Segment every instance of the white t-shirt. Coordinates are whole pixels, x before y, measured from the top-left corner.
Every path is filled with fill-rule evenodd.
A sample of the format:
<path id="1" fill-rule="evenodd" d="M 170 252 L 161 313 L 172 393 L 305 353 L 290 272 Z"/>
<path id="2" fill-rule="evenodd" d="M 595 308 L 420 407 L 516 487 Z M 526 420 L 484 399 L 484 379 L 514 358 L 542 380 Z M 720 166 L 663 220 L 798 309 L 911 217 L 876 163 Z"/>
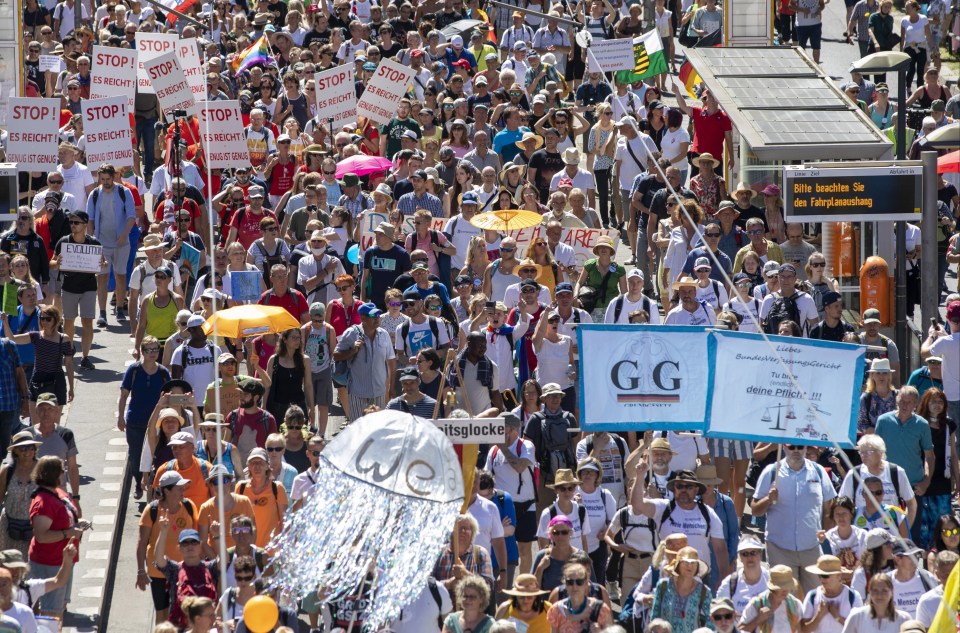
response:
<path id="1" fill-rule="evenodd" d="M 393 633 L 438 633 L 440 629 L 437 625 L 438 616 L 444 616 L 453 610 L 453 604 L 448 591 L 442 583 L 437 581 L 436 585 L 441 601 L 438 609 L 437 602 L 429 585 L 425 585 L 419 596 L 408 606 L 401 611 L 400 618 L 389 626 L 389 630 Z"/>
<path id="2" fill-rule="evenodd" d="M 698 503 L 688 511 L 675 504 L 665 523 L 662 519 L 665 509 L 674 502 L 664 499 L 651 499 L 647 502 L 654 504 L 656 508 L 654 518 L 658 526 L 658 533 L 661 541 L 670 534 L 679 533 L 687 535 L 688 539 L 688 544 L 699 552 L 705 553 L 710 551 L 710 539 L 717 538 L 724 539 L 722 524 L 716 512 L 711 508 L 705 505 L 709 526 L 705 523 L 704 516 Z"/>
<path id="3" fill-rule="evenodd" d="M 903 42 L 904 47 L 911 46 L 918 46 L 927 47 L 927 42 L 925 32 L 925 28 L 929 21 L 927 17 L 919 14 L 917 22 L 911 22 L 910 17 L 904 17 L 901 21 L 901 29 L 904 31 Z"/>
<path id="4" fill-rule="evenodd" d="M 769 628 L 769 633 L 793 633 L 790 626 L 789 617 L 787 611 L 787 601 L 783 600 L 774 613 L 772 625 Z M 759 612 L 753 601 L 747 605 L 739 621 L 740 625 L 755 620 Z"/>
<path id="5" fill-rule="evenodd" d="M 617 141 L 614 157 L 615 161 L 621 161 L 619 176 L 619 188 L 623 190 L 629 190 L 637 176 L 646 172 L 646 167 L 649 156 L 659 151 L 651 137 L 643 133 L 639 133 L 634 139 L 629 140 L 629 150 L 627 137 L 620 137 Z"/>
<path id="6" fill-rule="evenodd" d="M 682 151 L 682 145 L 691 141 L 689 134 L 685 128 L 682 126 L 675 131 L 666 130 L 661 139 L 661 152 L 663 157 L 667 158 L 674 164 L 681 156 L 686 157 L 686 153 Z M 686 169 L 686 163 L 683 162 L 676 166 L 683 171 Z"/>
<path id="7" fill-rule="evenodd" d="M 517 473 L 507 462 L 500 447 L 493 447 L 487 454 L 485 469 L 494 475 L 496 489 L 503 490 L 510 493 L 515 503 L 522 503 L 534 500 L 535 496 L 533 476 L 529 467 L 521 473 Z M 521 459 L 529 460 L 532 464 L 536 464 L 535 449 L 533 443 L 525 439 L 518 439 L 510 448 L 511 452 Z M 530 511 L 535 511 L 535 506 L 531 505 Z"/>
<path id="8" fill-rule="evenodd" d="M 156 285 L 154 277 L 156 270 L 146 259 L 135 267 L 130 275 L 129 284 L 130 289 L 134 289 L 139 290 L 141 299 L 148 294 L 156 291 Z M 173 273 L 174 286 L 180 286 L 181 282 L 179 267 L 173 263 L 167 260 L 162 260 L 162 264 L 170 268 Z"/>
<path id="9" fill-rule="evenodd" d="M 695 471 L 697 466 L 697 459 L 699 455 L 704 455 L 710 452 L 704 437 L 682 434 L 672 431 L 667 431 L 665 436 L 672 448 L 676 453 L 670 461 L 670 467 L 672 471 L 686 470 Z"/>
<path id="10" fill-rule="evenodd" d="M 495 503 L 478 495 L 475 501 L 469 506 L 468 511 L 477 521 L 480 528 L 474 539 L 474 544 L 482 546 L 487 551 L 493 554 L 492 543 L 493 538 L 503 538 L 504 534 L 499 511 Z"/>
<path id="11" fill-rule="evenodd" d="M 520 282 L 507 285 L 503 298 L 503 301 L 508 311 L 518 306 L 520 297 Z M 550 291 L 548 287 L 541 285 L 538 297 L 538 301 L 542 304 L 548 305 L 552 304 L 552 299 L 550 295 Z"/>
<path id="12" fill-rule="evenodd" d="M 448 345 L 450 341 L 447 331 L 441 320 L 433 317 L 428 317 L 421 323 L 416 323 L 411 320 L 398 326 L 395 333 L 395 349 L 410 356 L 414 356 L 422 349 L 429 347 L 436 348 L 442 345 Z M 434 337 L 430 324 L 432 318 L 434 319 L 434 323 L 437 328 L 437 336 Z M 403 329 L 408 325 L 409 329 L 405 340 L 402 334 Z M 434 338 L 440 339 L 435 342 Z"/>
<path id="13" fill-rule="evenodd" d="M 858 509 L 864 508 L 866 504 L 863 495 L 863 489 L 862 478 L 877 476 L 870 473 L 865 466 L 861 464 L 856 467 L 860 477 L 855 477 L 853 471 L 849 472 L 844 479 L 838 494 L 853 499 Z M 899 506 L 899 500 L 897 496 L 897 490 L 894 486 L 890 477 L 889 462 L 884 461 L 881 466 L 882 473 L 878 476 L 883 483 L 884 496 L 883 503 L 892 506 Z M 900 494 L 905 501 L 909 501 L 915 497 L 913 489 L 903 468 L 896 466 Z"/>
<path id="14" fill-rule="evenodd" d="M 456 253 L 451 256 L 451 267 L 458 269 L 462 269 L 465 264 L 465 259 L 468 252 L 471 239 L 482 234 L 482 230 L 474 226 L 460 215 L 456 215 L 445 223 L 443 231 L 451 236 L 450 241 L 456 249 Z"/>
<path id="15" fill-rule="evenodd" d="M 61 191 L 69 193 L 73 196 L 74 204 L 78 206 L 71 210 L 85 210 L 87 199 L 86 187 L 95 184 L 95 180 L 87 167 L 76 162 L 72 167 L 68 169 L 64 168 L 62 164 L 57 167 L 57 171 L 63 176 L 64 182 Z"/>
<path id="16" fill-rule="evenodd" d="M 646 310 L 649 314 L 649 325 L 659 325 L 662 320 L 656 301 L 642 295 L 637 301 L 631 301 L 627 295 L 622 295 L 609 303 L 604 316 L 604 323 L 629 324 L 629 314 L 636 310 Z M 616 311 L 616 306 L 622 296 L 622 307 L 618 316 L 615 321 Z"/>
<path id="17" fill-rule="evenodd" d="M 706 287 L 697 286 L 697 298 L 708 303 L 712 307 L 717 310 L 729 300 L 728 294 L 723 284 L 712 279 L 710 279 Z"/>
<path id="18" fill-rule="evenodd" d="M 589 518 L 590 530 L 587 534 L 587 552 L 594 552 L 600 545 L 600 541 L 597 536 L 599 532 L 609 526 L 617 510 L 617 502 L 611 493 L 602 487 L 598 487 L 593 493 L 586 493 L 578 487 L 578 493 Z"/>
<path id="19" fill-rule="evenodd" d="M 852 610 L 863 605 L 861 597 L 854 591 L 848 587 L 843 586 L 839 595 L 833 598 L 828 598 L 823 594 L 822 587 L 808 593 L 803 600 L 802 619 L 813 619 L 821 603 L 834 604 L 838 606 L 840 617 L 846 619 Z M 842 633 L 844 626 L 833 617 L 827 614 L 820 622 L 816 633 Z"/>
<path id="20" fill-rule="evenodd" d="M 916 608 L 915 618 L 929 628 L 942 601 L 943 601 L 944 589 L 943 585 L 939 585 L 921 596 Z"/>
<path id="21" fill-rule="evenodd" d="M 18 602 L 13 602 L 10 609 L 3 612 L 3 614 L 16 620 L 20 624 L 22 633 L 36 633 L 38 629 L 34 613 L 30 608 Z"/>
<path id="22" fill-rule="evenodd" d="M 944 358 L 942 369 L 942 379 L 944 387 L 944 392 L 948 400 L 952 402 L 960 400 L 960 333 L 955 332 L 948 336 L 939 338 L 931 344 L 931 354 Z"/>
<path id="23" fill-rule="evenodd" d="M 674 307 L 667 315 L 664 324 L 669 325 L 714 325 L 716 322 L 716 313 L 708 307 L 704 308 L 698 304 L 697 309 L 692 313 L 686 310 L 681 306 Z"/>
<path id="24" fill-rule="evenodd" d="M 574 176 L 570 177 L 565 169 L 553 175 L 550 185 L 551 192 L 557 190 L 559 185 L 559 181 L 564 177 L 570 178 L 574 187 L 582 190 L 585 194 L 591 190 L 596 190 L 596 182 L 594 176 L 589 172 L 579 168 Z"/>
<path id="25" fill-rule="evenodd" d="M 803 332 L 806 333 L 808 329 L 806 325 L 808 321 L 812 319 L 819 320 L 819 316 L 814 299 L 808 294 L 804 292 L 796 292 L 796 305 L 799 312 L 800 321 L 798 324 Z M 762 303 L 760 309 L 761 319 L 765 319 L 769 313 L 775 300 L 783 295 L 779 292 L 767 294 Z"/>
<path id="26" fill-rule="evenodd" d="M 855 608 L 850 614 L 846 621 L 844 629 L 850 633 L 899 633 L 900 627 L 903 623 L 911 618 L 909 614 L 901 610 L 897 610 L 893 619 L 885 618 L 879 621 L 871 616 L 871 610 L 869 605 Z"/>
<path id="27" fill-rule="evenodd" d="M 730 598 L 734 605 L 735 612 L 738 616 L 743 613 L 751 599 L 761 594 L 766 590 L 769 577 L 769 570 L 765 567 L 761 567 L 761 577 L 756 584 L 751 585 L 745 579 L 741 568 L 724 579 L 717 588 L 717 598 Z M 737 577 L 734 583 L 734 573 Z"/>
<path id="28" fill-rule="evenodd" d="M 622 531 L 624 544 L 639 552 L 654 553 L 655 547 L 653 533 L 647 524 L 652 520 L 644 515 L 635 514 L 632 510 L 630 505 L 626 505 L 623 512 L 618 510 L 612 519 L 609 530 L 612 535 Z M 626 525 L 623 525 L 621 517 L 625 513 Z"/>
<path id="29" fill-rule="evenodd" d="M 911 618 L 915 615 L 918 603 L 921 597 L 930 589 L 934 588 L 938 583 L 930 575 L 927 579 L 927 587 L 924 586 L 924 582 L 920 575 L 926 571 L 918 569 L 913 577 L 906 582 L 902 582 L 897 579 L 895 572 L 891 572 L 890 577 L 893 584 L 893 599 L 898 610 L 901 610 L 909 614 Z"/>
<path id="30" fill-rule="evenodd" d="M 208 386 L 216 379 L 217 369 L 217 360 L 222 352 L 221 348 L 208 341 L 203 348 L 191 347 L 189 341 L 181 345 L 173 352 L 170 364 L 183 366 L 183 379 L 191 384 L 194 394 L 203 394 Z M 186 355 L 186 363 L 184 363 L 185 349 L 190 348 Z"/>
<path id="31" fill-rule="evenodd" d="M 840 537 L 836 527 L 827 530 L 825 537 L 830 546 L 832 554 L 840 558 L 843 566 L 849 569 L 855 569 L 863 551 L 865 550 L 866 531 L 859 528 L 854 525 L 851 528 L 851 535 L 845 539 Z"/>
<path id="32" fill-rule="evenodd" d="M 571 512 L 567 515 L 573 524 L 573 534 L 571 538 L 571 544 L 575 547 L 579 547 L 584 529 L 589 533 L 593 530 L 590 523 L 590 518 L 588 513 L 584 513 L 584 519 L 581 526 L 579 506 L 576 502 L 572 502 L 573 508 Z M 539 519 L 537 535 L 540 538 L 550 539 L 549 523 L 552 518 L 551 513 L 551 508 L 554 508 L 553 517 L 564 513 L 558 508 L 556 502 L 542 511 Z"/>
<path id="33" fill-rule="evenodd" d="M 738 294 L 736 295 L 724 305 L 724 310 L 729 310 L 743 317 L 738 327 L 738 331 L 755 333 L 759 331 L 754 321 L 759 322 L 759 316 L 760 300 L 755 298 L 750 298 L 746 303 L 741 300 Z M 750 318 L 750 314 L 754 317 L 755 321 Z"/>

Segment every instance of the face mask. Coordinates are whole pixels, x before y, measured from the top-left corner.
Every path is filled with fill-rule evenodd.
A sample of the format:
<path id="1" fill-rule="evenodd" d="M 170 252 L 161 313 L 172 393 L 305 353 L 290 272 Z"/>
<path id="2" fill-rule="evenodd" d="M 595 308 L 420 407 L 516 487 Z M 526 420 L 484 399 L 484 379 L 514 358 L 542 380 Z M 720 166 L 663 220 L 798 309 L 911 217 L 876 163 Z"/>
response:
<path id="1" fill-rule="evenodd" d="M 313 255 L 317 256 L 321 256 L 325 253 L 325 249 L 319 248 L 311 248 Z"/>

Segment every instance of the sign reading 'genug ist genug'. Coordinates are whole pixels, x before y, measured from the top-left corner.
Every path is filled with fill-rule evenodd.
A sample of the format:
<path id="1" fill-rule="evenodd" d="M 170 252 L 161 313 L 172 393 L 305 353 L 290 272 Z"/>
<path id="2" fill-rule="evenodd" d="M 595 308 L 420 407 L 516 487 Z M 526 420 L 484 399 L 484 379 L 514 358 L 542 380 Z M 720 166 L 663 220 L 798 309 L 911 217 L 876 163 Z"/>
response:
<path id="1" fill-rule="evenodd" d="M 789 222 L 858 221 L 885 221 L 916 220 L 920 218 L 922 194 L 922 167 L 918 165 L 892 166 L 864 166 L 861 162 L 860 166 L 847 168 L 784 167 L 784 195 L 785 217 Z"/>

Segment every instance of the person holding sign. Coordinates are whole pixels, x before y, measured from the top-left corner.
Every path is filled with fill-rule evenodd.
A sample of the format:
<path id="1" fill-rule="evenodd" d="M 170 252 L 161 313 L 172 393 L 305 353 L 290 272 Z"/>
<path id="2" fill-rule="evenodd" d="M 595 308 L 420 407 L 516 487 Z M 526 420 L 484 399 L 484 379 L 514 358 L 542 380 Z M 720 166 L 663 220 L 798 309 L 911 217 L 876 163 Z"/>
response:
<path id="1" fill-rule="evenodd" d="M 101 244 L 99 240 L 86 233 L 89 217 L 86 211 L 74 211 L 69 216 L 71 234 L 61 239 L 54 247 L 54 254 L 50 262 L 50 269 L 60 269 L 62 281 L 61 291 L 64 323 L 64 334 L 67 339 L 73 340 L 75 329 L 75 320 L 79 315 L 83 329 L 81 340 L 81 355 L 80 368 L 93 369 L 93 364 L 89 357 L 93 336 L 93 326 L 98 288 L 97 273 L 79 271 L 61 266 L 65 251 L 75 250 L 76 245 L 98 248 L 88 248 L 84 257 L 97 259 L 100 266 L 106 265 L 100 250 Z"/>

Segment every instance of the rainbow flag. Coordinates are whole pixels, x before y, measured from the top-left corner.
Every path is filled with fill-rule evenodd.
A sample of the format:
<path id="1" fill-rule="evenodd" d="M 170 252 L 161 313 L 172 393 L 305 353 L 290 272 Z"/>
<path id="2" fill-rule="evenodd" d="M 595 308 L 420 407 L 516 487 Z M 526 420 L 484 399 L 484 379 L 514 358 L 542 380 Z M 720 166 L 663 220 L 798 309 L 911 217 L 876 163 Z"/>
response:
<path id="1" fill-rule="evenodd" d="M 271 51 L 266 32 L 260 38 L 249 47 L 237 55 L 231 64 L 233 71 L 237 74 L 258 64 L 268 65 L 275 64 L 275 60 L 270 55 Z"/>
<path id="2" fill-rule="evenodd" d="M 696 98 L 696 94 L 694 89 L 696 85 L 702 83 L 702 80 L 692 65 L 690 61 L 685 61 L 681 66 L 678 73 L 679 79 L 683 83 L 687 93 L 691 98 Z"/>

